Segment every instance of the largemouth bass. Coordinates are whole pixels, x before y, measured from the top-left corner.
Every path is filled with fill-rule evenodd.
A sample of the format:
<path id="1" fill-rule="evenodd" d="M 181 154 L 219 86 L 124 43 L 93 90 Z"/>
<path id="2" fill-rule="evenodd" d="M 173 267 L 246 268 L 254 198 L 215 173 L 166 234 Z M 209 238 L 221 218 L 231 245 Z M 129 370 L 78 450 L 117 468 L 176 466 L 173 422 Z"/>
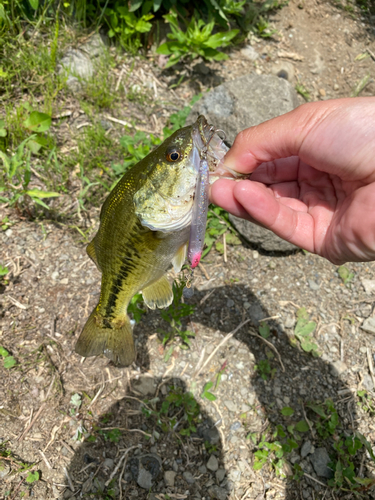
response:
<path id="1" fill-rule="evenodd" d="M 102 274 L 100 299 L 86 323 L 75 347 L 76 352 L 85 357 L 103 354 L 115 363 L 124 366 L 130 365 L 136 358 L 131 324 L 126 311 L 131 298 L 140 291 L 147 306 L 152 309 L 169 307 L 173 299 L 172 287 L 165 274 L 172 263 L 176 272 L 180 271 L 186 257 L 196 185 L 203 150 L 210 173 L 218 170 L 228 149 L 213 126 L 209 125 L 204 117 L 200 116 L 194 124 L 178 130 L 124 175 L 104 202 L 100 215 L 100 226 L 97 234 L 87 248 L 87 252 Z M 216 176 L 210 175 L 210 183 Z"/>

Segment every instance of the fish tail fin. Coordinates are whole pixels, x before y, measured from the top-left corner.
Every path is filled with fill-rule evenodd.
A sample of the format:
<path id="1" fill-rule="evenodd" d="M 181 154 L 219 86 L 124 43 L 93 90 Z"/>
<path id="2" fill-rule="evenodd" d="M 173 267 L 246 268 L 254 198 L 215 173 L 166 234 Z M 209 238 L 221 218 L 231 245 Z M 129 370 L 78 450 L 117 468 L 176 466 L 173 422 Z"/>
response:
<path id="1" fill-rule="evenodd" d="M 171 286 L 165 274 L 160 279 L 149 285 L 142 290 L 142 295 L 145 303 L 150 309 L 161 308 L 166 308 L 172 303 L 173 299 L 173 291 Z"/>
<path id="2" fill-rule="evenodd" d="M 75 348 L 75 352 L 84 357 L 97 356 L 103 354 L 117 365 L 128 366 L 135 360 L 135 351 L 131 324 L 128 316 L 110 321 L 106 320 L 97 313 L 96 309 L 94 309 L 87 321 L 77 342 Z"/>

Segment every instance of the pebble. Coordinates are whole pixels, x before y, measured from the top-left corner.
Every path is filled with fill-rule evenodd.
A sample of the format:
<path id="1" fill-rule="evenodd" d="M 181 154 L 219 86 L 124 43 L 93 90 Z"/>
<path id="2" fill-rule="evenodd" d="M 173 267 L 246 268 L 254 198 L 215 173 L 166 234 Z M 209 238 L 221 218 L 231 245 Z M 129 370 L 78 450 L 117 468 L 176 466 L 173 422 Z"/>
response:
<path id="1" fill-rule="evenodd" d="M 240 50 L 241 55 L 250 60 L 250 61 L 254 61 L 259 57 L 259 53 L 250 45 L 248 45 L 246 46 Z"/>
<path id="2" fill-rule="evenodd" d="M 223 480 L 226 474 L 226 470 L 222 468 L 221 468 L 216 471 L 215 476 L 218 483 L 221 483 Z"/>
<path id="3" fill-rule="evenodd" d="M 319 289 L 320 287 L 321 286 L 314 281 L 315 280 L 308 279 L 308 284 L 310 288 L 311 289 L 315 291 Z"/>
<path id="4" fill-rule="evenodd" d="M 309 440 L 303 443 L 305 444 L 302 445 L 300 453 L 301 453 L 301 457 L 304 458 L 308 455 L 314 453 L 315 449 L 314 447 Z"/>
<path id="5" fill-rule="evenodd" d="M 228 496 L 228 492 L 226 489 L 218 487 L 219 486 L 213 485 L 215 486 L 210 487 L 208 491 L 208 493 L 211 499 L 222 500 L 227 500 Z"/>
<path id="6" fill-rule="evenodd" d="M 176 472 L 172 471 L 165 471 L 164 476 L 164 481 L 167 487 L 174 487 L 175 482 Z"/>
<path id="7" fill-rule="evenodd" d="M 60 280 L 60 284 L 65 285 L 67 285 L 69 281 L 69 280 L 68 278 L 64 278 Z"/>
<path id="8" fill-rule="evenodd" d="M 228 474 L 231 481 L 235 482 L 239 482 L 241 478 L 241 471 L 237 469 L 231 469 Z"/>
<path id="9" fill-rule="evenodd" d="M 294 315 L 290 314 L 288 314 L 285 319 L 284 324 L 286 328 L 293 328 L 296 322 L 296 319 Z"/>
<path id="10" fill-rule="evenodd" d="M 229 400 L 225 400 L 224 403 L 228 410 L 232 412 L 236 412 L 237 411 L 237 407 L 235 403 L 233 401 Z"/>
<path id="11" fill-rule="evenodd" d="M 371 293 L 375 292 L 375 280 L 363 279 L 362 278 L 361 282 L 366 294 L 370 295 Z"/>
<path id="12" fill-rule="evenodd" d="M 217 471 L 219 467 L 218 461 L 216 456 L 212 454 L 209 459 L 207 463 L 207 469 L 208 469 L 213 472 Z"/>
<path id="13" fill-rule="evenodd" d="M 330 367 L 330 371 L 332 375 L 336 376 L 340 376 L 341 375 L 348 370 L 348 368 L 346 364 L 342 361 L 341 360 L 337 360 L 333 362 L 332 362 Z"/>
<path id="14" fill-rule="evenodd" d="M 230 308 L 234 306 L 235 304 L 233 300 L 232 299 L 228 299 L 227 304 L 226 304 L 228 308 Z"/>
<path id="15" fill-rule="evenodd" d="M 336 82 L 333 87 L 335 91 L 336 89 L 336 91 L 339 90 L 339 86 Z"/>
<path id="16" fill-rule="evenodd" d="M 236 431 L 240 429 L 242 426 L 241 422 L 237 421 L 238 422 L 234 422 L 230 427 L 231 432 L 232 431 Z"/>
<path id="17" fill-rule="evenodd" d="M 318 476 L 328 478 L 328 479 L 333 477 L 333 471 L 327 466 L 331 461 L 326 448 L 317 448 L 314 452 L 310 457 L 310 460 L 313 466 L 315 471 Z"/>
<path id="18" fill-rule="evenodd" d="M 8 238 L 12 236 L 13 231 L 11 229 L 7 229 L 5 232 L 5 234 Z"/>
<path id="19" fill-rule="evenodd" d="M 319 92 L 320 96 L 325 97 L 326 95 L 326 91 L 323 89 L 319 89 Z"/>
<path id="20" fill-rule="evenodd" d="M 59 275 L 58 271 L 54 271 L 51 275 L 51 279 L 55 281 L 57 280 Z"/>
<path id="21" fill-rule="evenodd" d="M 207 473 L 207 469 L 205 465 L 201 465 L 198 469 L 201 474 L 205 474 Z"/>
<path id="22" fill-rule="evenodd" d="M 366 318 L 362 324 L 361 323 L 360 328 L 369 333 L 374 334 L 375 334 L 375 317 L 368 317 L 370 318 Z"/>
<path id="23" fill-rule="evenodd" d="M 103 466 L 109 469 L 112 469 L 114 464 L 114 460 L 110 458 L 106 458 L 103 463 Z"/>
<path id="24" fill-rule="evenodd" d="M 193 484 L 195 483 L 195 479 L 192 474 L 191 472 L 187 471 L 186 470 L 183 474 L 183 479 L 189 484 Z"/>
<path id="25" fill-rule="evenodd" d="M 259 257 L 259 252 L 257 251 L 253 251 L 252 255 L 253 259 L 258 259 Z"/>

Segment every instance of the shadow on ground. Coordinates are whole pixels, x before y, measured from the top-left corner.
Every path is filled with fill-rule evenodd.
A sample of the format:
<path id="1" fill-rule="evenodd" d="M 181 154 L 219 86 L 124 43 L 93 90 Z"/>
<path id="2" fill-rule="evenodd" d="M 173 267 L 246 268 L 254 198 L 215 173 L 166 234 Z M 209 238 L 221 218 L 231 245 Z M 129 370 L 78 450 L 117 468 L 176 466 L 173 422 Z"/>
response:
<path id="1" fill-rule="evenodd" d="M 275 320 L 270 320 L 271 334 L 268 339 L 280 354 L 285 372 L 273 351 L 262 339 L 256 336 L 260 319 L 272 316 L 264 305 L 244 285 L 218 287 L 200 306 L 200 302 L 207 294 L 207 290 L 196 293 L 191 301 L 198 305 L 193 321 L 209 329 L 220 329 L 216 344 L 243 321 L 251 317 L 251 322 L 239 330 L 234 337 L 223 345 L 198 377 L 196 370 L 197 362 L 207 341 L 199 331 L 189 354 L 177 354 L 176 363 L 182 355 L 190 363 L 181 378 L 174 372 L 172 378 L 151 377 L 146 373 L 150 368 L 150 361 L 146 345 L 147 338 L 156 330 L 150 325 L 160 313 L 151 311 L 135 329 L 135 337 L 139 339 L 137 363 L 140 377 L 129 381 L 127 395 L 110 408 L 106 415 L 101 415 L 92 434 L 94 442 L 83 442 L 68 468 L 68 472 L 74 484 L 75 492 L 67 488 L 62 498 L 115 498 L 166 499 L 285 498 L 289 500 L 303 498 L 333 498 L 324 485 L 332 474 L 327 466 L 321 465 L 321 475 L 316 475 L 310 458 L 314 448 L 310 447 L 309 454 L 301 458 L 301 446 L 308 441 L 316 448 L 324 448 L 332 455 L 332 448 L 315 433 L 308 431 L 293 434 L 299 446 L 287 456 L 288 462 L 285 470 L 291 472 L 295 462 L 316 480 L 304 476 L 300 482 L 289 479 L 283 481 L 275 477 L 274 469 L 267 463 L 261 471 L 254 472 L 252 465 L 261 434 L 265 433 L 269 441 L 286 438 L 271 438 L 281 423 L 288 437 L 286 428 L 304 419 L 304 411 L 311 421 L 316 421 L 317 415 L 306 407 L 308 403 L 333 399 L 341 422 L 341 432 L 352 435 L 356 427 L 355 403 L 350 390 L 340 379 L 333 366 L 291 345 L 286 330 Z M 209 415 L 205 408 L 214 408 L 211 401 L 197 402 L 191 391 L 198 396 L 204 383 L 216 374 L 223 361 L 227 362 L 227 382 L 216 402 L 224 416 L 224 422 Z M 268 359 L 272 370 L 266 382 L 253 367 Z M 236 306 L 239 297 L 245 297 L 250 305 L 246 311 Z M 250 358 L 252 370 L 237 372 L 238 363 L 247 364 Z M 280 410 L 285 406 L 294 408 L 294 416 L 282 416 Z M 237 411 L 233 413 L 225 405 L 224 400 L 236 401 Z M 255 442 L 245 437 L 249 434 L 256 436 Z M 199 352 L 194 361 L 191 357 L 194 350 Z M 139 400 L 148 401 L 144 407 Z M 86 428 L 90 429 L 90 422 L 85 422 Z M 222 304 L 233 304 L 230 308 Z M 223 450 L 223 436 L 226 443 Z M 366 498 L 372 498 L 368 491 Z"/>

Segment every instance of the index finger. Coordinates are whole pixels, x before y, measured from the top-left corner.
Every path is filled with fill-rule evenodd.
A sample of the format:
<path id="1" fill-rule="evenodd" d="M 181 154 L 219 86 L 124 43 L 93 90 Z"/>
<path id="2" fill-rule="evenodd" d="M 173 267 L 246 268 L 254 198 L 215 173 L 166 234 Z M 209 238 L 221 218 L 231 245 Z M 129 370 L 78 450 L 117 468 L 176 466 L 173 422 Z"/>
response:
<path id="1" fill-rule="evenodd" d="M 299 156 L 300 149 L 311 130 L 330 113 L 342 105 L 348 99 L 337 99 L 337 100 L 309 103 L 300 106 L 293 111 L 244 130 L 238 134 L 231 148 L 224 159 L 224 165 L 237 172 L 244 173 L 251 173 L 262 163 L 292 156 Z M 308 162 L 308 157 L 304 161 Z"/>

